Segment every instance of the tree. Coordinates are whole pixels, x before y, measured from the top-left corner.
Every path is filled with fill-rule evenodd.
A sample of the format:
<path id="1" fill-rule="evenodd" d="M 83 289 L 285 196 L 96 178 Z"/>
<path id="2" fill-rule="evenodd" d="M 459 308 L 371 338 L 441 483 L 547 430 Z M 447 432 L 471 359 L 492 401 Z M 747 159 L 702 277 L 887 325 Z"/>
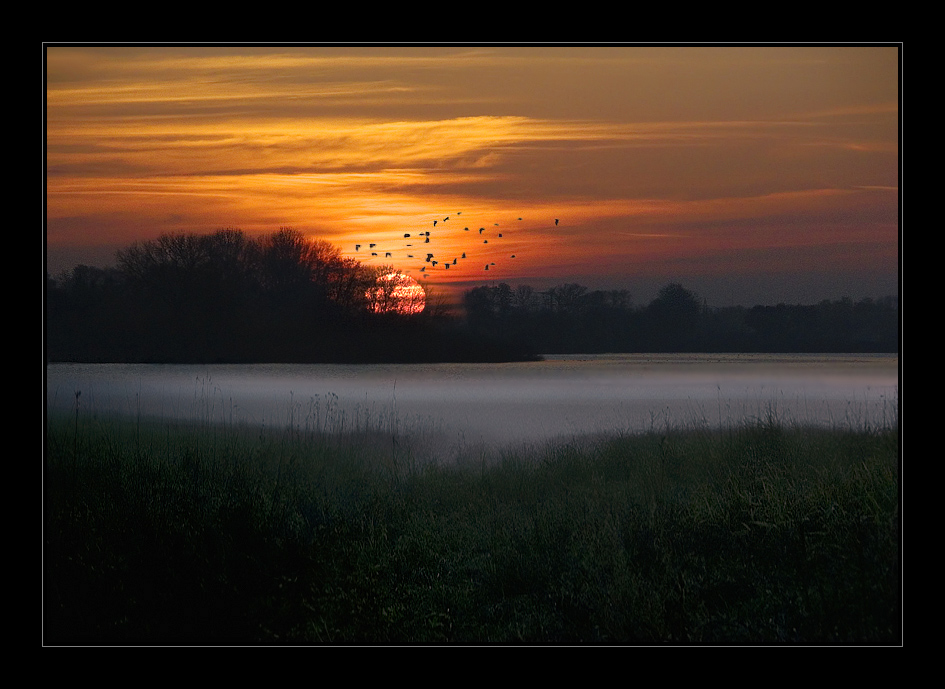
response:
<path id="1" fill-rule="evenodd" d="M 696 294 L 677 283 L 670 283 L 662 288 L 655 299 L 648 305 L 646 312 L 651 344 L 669 351 L 683 351 L 690 350 L 698 344 L 702 307 L 701 302 Z"/>

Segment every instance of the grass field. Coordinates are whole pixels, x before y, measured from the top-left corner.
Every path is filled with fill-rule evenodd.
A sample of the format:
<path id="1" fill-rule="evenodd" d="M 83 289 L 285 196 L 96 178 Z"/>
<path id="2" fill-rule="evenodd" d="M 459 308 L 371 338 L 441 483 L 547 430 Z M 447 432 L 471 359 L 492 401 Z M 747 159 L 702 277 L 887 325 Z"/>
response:
<path id="1" fill-rule="evenodd" d="M 766 419 L 729 430 L 677 430 L 557 442 L 530 448 L 473 454 L 449 461 L 419 460 L 407 438 L 380 434 L 333 435 L 287 430 L 99 420 L 77 416 L 47 422 L 44 477 L 43 644 L 245 645 L 274 644 L 628 644 L 901 644 L 900 449 L 898 426 L 851 431 L 797 428 Z"/>

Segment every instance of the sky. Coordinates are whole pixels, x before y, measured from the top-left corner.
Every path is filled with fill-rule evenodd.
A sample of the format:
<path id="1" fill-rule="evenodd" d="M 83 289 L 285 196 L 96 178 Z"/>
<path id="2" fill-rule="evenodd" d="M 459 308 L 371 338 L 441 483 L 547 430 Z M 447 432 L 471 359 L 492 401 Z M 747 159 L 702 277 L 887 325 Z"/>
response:
<path id="1" fill-rule="evenodd" d="M 230 227 L 256 237 L 287 227 L 334 244 L 346 255 L 370 265 L 392 265 L 449 301 L 476 285 L 525 284 L 541 289 L 573 281 L 594 289 L 628 289 L 635 304 L 647 304 L 665 284 L 676 281 L 711 305 L 812 304 L 827 299 L 898 296 L 900 267 L 900 45 L 276 45 L 44 45 L 45 93 L 45 264 L 51 276 L 78 265 L 114 266 L 116 250 L 169 233 L 207 233 Z"/>

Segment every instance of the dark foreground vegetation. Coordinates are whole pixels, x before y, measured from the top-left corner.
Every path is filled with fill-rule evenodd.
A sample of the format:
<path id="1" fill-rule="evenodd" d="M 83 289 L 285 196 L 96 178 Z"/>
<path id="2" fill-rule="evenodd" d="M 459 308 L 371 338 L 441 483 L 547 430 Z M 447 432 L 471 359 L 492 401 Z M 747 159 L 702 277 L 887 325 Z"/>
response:
<path id="1" fill-rule="evenodd" d="M 560 443 L 516 452 L 460 457 L 448 466 L 421 459 L 407 438 L 326 436 L 288 431 L 113 423 L 77 417 L 50 421 L 47 434 L 44 539 L 44 644 L 579 643 L 812 643 L 901 644 L 901 585 L 897 428 L 825 431 L 787 427 L 770 421 L 724 431 L 686 430 Z"/>
<path id="2" fill-rule="evenodd" d="M 679 284 L 668 284 L 649 305 L 635 305 L 627 291 L 590 290 L 578 284 L 563 284 L 541 293 L 526 285 L 501 284 L 476 288 L 465 294 L 463 314 L 451 314 L 433 297 L 421 314 L 405 315 L 378 308 L 396 299 L 391 293 L 371 291 L 387 268 L 370 268 L 344 256 L 328 242 L 308 240 L 297 232 L 287 229 L 254 240 L 233 229 L 206 235 L 168 235 L 118 251 L 116 268 L 78 267 L 56 278 L 46 277 L 46 361 L 199 363 L 512 361 L 532 359 L 543 353 L 658 352 L 899 352 L 898 298 L 828 301 L 812 306 L 770 306 L 712 308 Z"/>

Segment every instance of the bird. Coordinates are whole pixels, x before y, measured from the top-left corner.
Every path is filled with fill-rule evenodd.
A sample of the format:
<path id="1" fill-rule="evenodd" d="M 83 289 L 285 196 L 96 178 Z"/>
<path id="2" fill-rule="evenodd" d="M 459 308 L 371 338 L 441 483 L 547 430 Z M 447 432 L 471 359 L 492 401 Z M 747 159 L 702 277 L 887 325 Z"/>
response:
<path id="1" fill-rule="evenodd" d="M 483 243 L 488 243 L 488 242 L 487 238 Z"/>
<path id="2" fill-rule="evenodd" d="M 434 220 L 433 222 L 433 226 L 435 227 L 437 223 L 437 220 Z"/>
<path id="3" fill-rule="evenodd" d="M 482 228 L 479 228 L 479 232 L 481 235 L 484 230 L 484 227 L 480 227 Z"/>
<path id="4" fill-rule="evenodd" d="M 385 255 L 385 257 L 391 257 L 391 252 L 386 252 Z"/>
<path id="5" fill-rule="evenodd" d="M 430 240 L 429 236 L 427 236 L 424 243 L 429 243 L 430 241 Z"/>
<path id="6" fill-rule="evenodd" d="M 498 236 L 500 238 L 504 237 L 503 236 L 502 233 L 499 233 Z"/>
<path id="7" fill-rule="evenodd" d="M 487 263 L 484 268 L 485 270 L 489 270 L 489 266 Z"/>
<path id="8" fill-rule="evenodd" d="M 430 262 L 434 254 L 430 253 L 428 253 L 426 258 L 426 262 Z"/>
<path id="9" fill-rule="evenodd" d="M 559 222 L 559 219 L 556 218 L 555 221 L 555 225 L 557 226 Z"/>
<path id="10" fill-rule="evenodd" d="M 371 243 L 370 245 L 369 243 L 369 248 L 374 248 L 376 245 L 376 243 Z"/>
<path id="11" fill-rule="evenodd" d="M 466 253 L 464 252 L 463 251 L 461 258 L 465 259 L 466 257 Z"/>
<path id="12" fill-rule="evenodd" d="M 410 234 L 409 233 L 405 233 L 404 236 L 404 238 L 409 238 L 410 236 Z"/>
<path id="13" fill-rule="evenodd" d="M 357 251 L 359 250 L 361 245 L 360 244 L 356 244 L 355 246 L 355 250 Z"/>

